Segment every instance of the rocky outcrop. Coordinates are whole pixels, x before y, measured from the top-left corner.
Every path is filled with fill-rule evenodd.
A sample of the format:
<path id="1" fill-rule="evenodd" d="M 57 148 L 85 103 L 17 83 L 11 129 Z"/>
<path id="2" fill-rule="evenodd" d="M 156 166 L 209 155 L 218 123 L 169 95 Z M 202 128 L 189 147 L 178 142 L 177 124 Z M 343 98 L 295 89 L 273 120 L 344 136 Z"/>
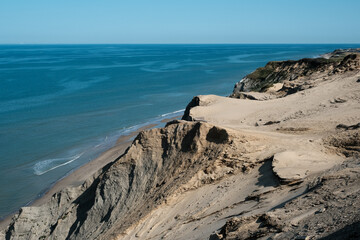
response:
<path id="1" fill-rule="evenodd" d="M 240 161 L 239 150 L 233 140 L 234 136 L 231 131 L 204 123 L 175 121 L 170 123 L 164 128 L 151 130 L 140 133 L 126 153 L 117 160 L 107 166 L 93 179 L 89 180 L 81 187 L 68 189 L 54 195 L 50 202 L 40 207 L 23 207 L 6 232 L 6 239 L 110 239 L 122 234 L 128 227 L 137 222 L 182 185 L 186 183 L 199 172 L 203 174 L 192 184 L 195 186 L 214 181 L 238 169 L 245 169 L 246 161 Z M 213 168 L 215 160 L 223 162 L 217 168 Z"/>
<path id="2" fill-rule="evenodd" d="M 267 93 L 251 92 L 238 92 L 234 95 L 232 95 L 230 96 L 235 98 L 242 99 L 254 100 L 263 101 L 272 99 L 276 98 L 276 96 L 272 94 Z"/>
<path id="3" fill-rule="evenodd" d="M 182 120 L 192 121 L 193 120 L 190 115 L 190 112 L 191 108 L 195 107 L 200 105 L 200 101 L 199 97 L 195 96 L 190 102 L 187 106 L 184 112 L 184 115 L 182 116 Z"/>
<path id="4" fill-rule="evenodd" d="M 287 82 L 281 90 L 284 91 L 287 95 L 309 88 L 304 84 L 303 80 L 312 75 L 319 73 L 325 76 L 352 71 L 360 69 L 360 49 L 351 49 L 347 50 L 336 50 L 332 53 L 326 56 L 326 58 L 322 57 L 318 58 L 307 58 L 296 61 L 291 60 L 271 62 L 267 63 L 266 66 L 258 68 L 253 72 L 245 77 L 235 85 L 233 92 L 229 97 L 240 98 L 243 96 L 243 92 L 255 91 L 256 92 L 265 92 L 272 86 L 277 83 Z M 297 82 L 296 80 L 302 80 Z"/>

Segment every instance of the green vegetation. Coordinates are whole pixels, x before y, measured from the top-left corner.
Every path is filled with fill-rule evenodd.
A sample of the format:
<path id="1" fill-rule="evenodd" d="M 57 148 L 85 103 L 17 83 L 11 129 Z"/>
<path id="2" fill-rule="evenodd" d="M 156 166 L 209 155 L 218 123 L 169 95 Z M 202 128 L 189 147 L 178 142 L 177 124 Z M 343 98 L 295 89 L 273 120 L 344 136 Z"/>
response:
<path id="1" fill-rule="evenodd" d="M 251 81 L 249 88 L 249 90 L 254 91 L 264 92 L 275 83 L 282 82 L 285 80 L 293 80 L 299 77 L 304 76 L 311 74 L 316 71 L 323 71 L 331 66 L 335 66 L 341 63 L 341 62 L 347 54 L 342 54 L 328 59 L 322 58 L 306 58 L 296 61 L 291 60 L 285 61 L 276 61 L 270 62 L 265 66 L 257 69 L 246 77 Z"/>
<path id="2" fill-rule="evenodd" d="M 358 68 L 360 64 L 360 48 L 358 49 L 338 49 L 331 53 L 325 54 L 324 57 L 316 58 L 306 58 L 298 60 L 278 61 L 273 61 L 268 63 L 263 67 L 258 68 L 253 72 L 249 74 L 240 82 L 235 87 L 232 96 L 238 96 L 237 92 L 247 92 L 251 91 L 264 92 L 276 83 L 280 83 L 286 81 L 293 81 L 303 77 L 305 77 L 317 72 L 319 73 L 334 74 L 338 72 L 351 71 Z"/>

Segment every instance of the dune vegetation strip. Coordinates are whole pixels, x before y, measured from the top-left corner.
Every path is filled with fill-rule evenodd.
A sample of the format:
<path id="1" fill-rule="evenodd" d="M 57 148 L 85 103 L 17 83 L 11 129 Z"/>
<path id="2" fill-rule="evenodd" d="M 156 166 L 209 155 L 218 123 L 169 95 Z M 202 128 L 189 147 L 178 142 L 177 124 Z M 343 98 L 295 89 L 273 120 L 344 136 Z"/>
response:
<path id="1" fill-rule="evenodd" d="M 182 119 L 169 122 L 165 127 L 143 131 L 136 137 L 129 148 L 79 186 L 67 188 L 54 194 L 50 200 L 40 206 L 23 207 L 0 237 L 7 239 L 254 239 L 262 238 L 283 239 L 343 239 L 359 237 L 360 221 L 360 139 L 358 124 L 360 120 L 360 56 L 359 49 L 335 51 L 317 59 L 304 59 L 297 61 L 271 62 L 238 82 L 229 98 L 212 95 L 197 96 L 189 103 Z"/>

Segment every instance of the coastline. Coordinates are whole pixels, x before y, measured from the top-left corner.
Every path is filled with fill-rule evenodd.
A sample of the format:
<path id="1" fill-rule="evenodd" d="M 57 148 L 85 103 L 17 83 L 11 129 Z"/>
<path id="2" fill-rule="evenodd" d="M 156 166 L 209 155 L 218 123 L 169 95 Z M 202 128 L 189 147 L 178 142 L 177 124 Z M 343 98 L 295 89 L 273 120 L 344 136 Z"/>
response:
<path id="1" fill-rule="evenodd" d="M 36 239 L 64 237 L 74 239 L 133 239 L 137 238 L 170 239 L 203 239 L 205 235 L 212 239 L 252 239 L 257 236 L 282 239 L 315 239 L 319 237 L 330 237 L 346 231 L 349 236 L 358 233 L 359 217 L 356 210 L 360 208 L 359 193 L 360 174 L 359 155 L 360 119 L 358 115 L 360 72 L 360 50 L 354 49 L 349 52 L 342 51 L 328 59 L 301 59 L 297 61 L 269 62 L 265 67 L 259 68 L 236 84 L 232 96 L 198 95 L 188 104 L 181 120 L 172 121 L 162 128 L 154 128 L 144 124 L 128 128 L 136 135 L 136 128 L 148 127 L 153 129 L 141 132 L 122 155 L 124 148 L 112 148 L 102 154 L 104 160 L 110 161 L 116 152 L 114 161 L 100 170 L 93 166 L 84 167 L 85 174 L 93 174 L 80 186 L 81 181 L 87 178 L 82 174 L 74 175 L 73 188 L 64 189 L 49 199 L 41 199 L 30 206 L 22 208 L 5 231 L 0 231 L 0 238 L 15 239 L 23 238 Z M 171 114 L 163 114 L 150 123 L 165 123 L 170 115 L 175 116 L 178 111 Z M 129 136 L 118 140 L 118 144 L 129 142 L 133 137 Z"/>
<path id="2" fill-rule="evenodd" d="M 360 119 L 358 115 L 360 72 L 360 50 L 353 49 L 351 53 L 347 52 L 338 57 L 327 60 L 319 59 L 303 59 L 296 61 L 270 62 L 247 76 L 248 80 L 237 83 L 230 98 L 213 95 L 197 95 L 188 105 L 181 120 L 172 121 L 164 127 L 141 132 L 124 154 L 118 153 L 115 160 L 91 177 L 80 187 L 59 192 L 46 203 L 23 208 L 5 232 L 0 232 L 0 236 L 15 239 L 21 238 L 36 239 L 64 237 L 74 239 L 133 239 L 137 238 L 174 239 L 180 237 L 186 239 L 226 239 L 263 237 L 283 239 L 315 239 L 319 237 L 330 237 L 345 231 L 348 236 L 358 233 L 359 217 L 356 210 L 360 208 L 359 193 L 360 174 L 359 153 Z M 107 161 L 118 148 L 103 153 Z M 156 119 L 164 123 L 166 114 Z M 88 173 L 97 169 L 90 166 Z M 130 137 L 117 142 L 130 141 Z"/>
<path id="3" fill-rule="evenodd" d="M 131 145 L 133 138 L 137 136 L 141 132 L 152 128 L 159 127 L 163 124 L 175 119 L 181 118 L 182 115 L 170 116 L 174 113 L 178 114 L 181 110 L 162 115 L 163 119 L 159 121 L 155 121 L 139 128 L 125 135 L 120 136 L 116 141 L 113 146 L 103 152 L 97 157 L 93 159 L 87 163 L 79 167 L 66 175 L 57 181 L 52 185 L 42 194 L 37 198 L 29 203 L 26 207 L 31 206 L 39 206 L 49 201 L 54 194 L 68 187 L 75 187 L 79 186 L 84 183 L 84 181 L 92 176 L 99 170 L 111 162 L 115 160 L 124 153 L 127 148 Z M 12 219 L 18 211 L 11 213 L 0 220 L 0 230 L 4 230 L 8 226 Z"/>
<path id="4" fill-rule="evenodd" d="M 149 46 L 140 50 L 150 56 L 137 58 L 137 46 L 125 46 L 129 51 L 123 51 L 125 47 L 117 46 L 107 50 L 106 46 L 85 46 L 79 53 L 82 60 L 75 64 L 64 62 L 49 66 L 39 63 L 36 73 L 42 76 L 50 69 L 64 65 L 64 70 L 59 69 L 59 74 L 66 76 L 69 70 L 77 68 L 92 68 L 94 79 L 88 77 L 85 71 L 71 71 L 74 78 L 61 80 L 54 75 L 54 90 L 63 83 L 70 92 L 48 101 L 40 101 L 41 105 L 35 108 L 34 116 L 27 112 L 27 108 L 7 112 L 2 115 L 3 120 L 1 141 L 5 143 L 1 149 L 2 164 L 1 178 L 3 182 L 10 182 L 2 187 L 2 197 L 0 201 L 1 219 L 7 215 L 15 212 L 22 206 L 27 206 L 42 195 L 61 178 L 80 166 L 95 158 L 112 146 L 120 135 L 128 133 L 151 122 L 145 122 L 177 109 L 184 108 L 193 96 L 200 94 L 214 94 L 222 96 L 229 95 L 234 84 L 239 78 L 272 60 L 298 59 L 322 54 L 329 50 L 333 50 L 334 46 L 269 45 L 257 46 L 240 45 L 203 46 Z M 88 64 L 88 51 L 96 50 L 102 56 L 108 56 L 108 50 L 113 52 L 115 57 L 100 63 L 106 68 L 98 68 Z M 39 46 L 49 53 L 71 60 L 73 51 L 78 51 L 77 47 Z M 19 61 L 11 71 L 22 73 L 22 65 L 26 63 L 26 54 L 35 47 L 21 45 L 18 49 L 20 55 L 15 56 Z M 24 85 L 16 83 L 22 79 L 16 75 L 13 83 L 22 89 L 8 89 L 9 93 L 27 89 Z M 189 51 L 195 58 L 188 62 L 186 55 L 176 54 L 179 49 L 185 53 Z M 124 63 L 123 67 L 110 68 L 115 60 L 120 58 Z M 46 174 L 41 173 L 66 162 L 70 163 Z M 36 101 L 42 94 L 37 92 L 36 88 L 31 88 Z M 76 89 L 78 81 L 87 85 L 80 89 Z M 30 74 L 26 81 L 30 84 L 35 80 Z M 37 57 L 41 52 L 34 51 L 30 56 Z M 121 74 L 126 74 L 122 81 L 116 81 Z M 284 52 L 285 49 L 296 48 L 295 52 Z M 144 66 L 155 58 L 160 61 Z M 6 110 L 6 102 L 2 102 L 2 110 Z M 61 87 L 54 94 L 62 94 Z M 84 102 L 80 96 L 88 96 Z M 156 51 L 160 56 L 150 55 Z M 88 100 L 93 104 L 83 104 Z M 100 91 L 109 94 L 99 95 Z M 262 55 L 255 55 L 259 50 Z M 21 166 L 16 162 L 26 163 Z M 167 69 L 168 64 L 174 68 Z M 14 48 L 8 47 L 9 52 Z M 66 128 L 73 129 L 68 132 Z M 80 108 L 76 107 L 80 103 Z"/>
<path id="5" fill-rule="evenodd" d="M 127 135 L 122 136 L 118 138 L 114 146 L 102 153 L 98 157 L 83 165 L 58 181 L 42 196 L 34 201 L 30 206 L 39 206 L 50 199 L 52 195 L 61 190 L 67 187 L 75 187 L 79 186 L 87 179 L 93 175 L 99 170 L 109 163 L 113 161 L 125 152 L 125 151 L 130 145 L 132 141 L 132 138 L 136 136 L 139 132 L 158 126 L 155 124 L 149 124 Z"/>

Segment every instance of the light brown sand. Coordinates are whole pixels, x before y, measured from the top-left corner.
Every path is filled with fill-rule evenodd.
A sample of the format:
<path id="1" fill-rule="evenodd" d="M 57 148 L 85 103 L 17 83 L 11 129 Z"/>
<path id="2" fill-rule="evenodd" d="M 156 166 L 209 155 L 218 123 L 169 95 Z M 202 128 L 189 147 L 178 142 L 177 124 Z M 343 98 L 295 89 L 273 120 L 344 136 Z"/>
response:
<path id="1" fill-rule="evenodd" d="M 166 203 L 160 206 L 132 227 L 117 239 L 163 239 L 201 239 L 217 230 L 233 217 L 251 216 L 268 211 L 282 203 L 302 194 L 306 190 L 305 184 L 293 187 L 285 185 L 279 186 L 277 181 L 283 180 L 283 184 L 292 183 L 313 177 L 341 164 L 344 158 L 340 153 L 334 152 L 323 143 L 326 137 L 337 134 L 336 125 L 341 124 L 352 125 L 360 122 L 359 91 L 360 85 L 357 81 L 360 76 L 360 72 L 334 76 L 326 81 L 319 80 L 319 86 L 285 97 L 264 101 L 256 101 L 223 97 L 212 95 L 199 96 L 201 105 L 191 109 L 190 114 L 193 119 L 198 120 L 237 131 L 243 135 L 244 146 L 248 147 L 250 152 L 254 152 L 251 148 L 255 143 L 250 136 L 260 139 L 263 149 L 257 158 L 264 159 L 268 156 L 273 156 L 274 161 L 269 161 L 247 174 L 237 174 L 214 183 L 184 193 L 176 194 L 167 199 Z M 314 211 L 318 211 L 319 207 L 308 212 L 302 212 L 300 207 L 298 211 L 306 217 L 314 215 Z M 345 101 L 334 101 L 339 98 Z M 274 123 L 264 124 L 271 121 Z M 293 221 L 298 221 L 295 217 Z"/>

